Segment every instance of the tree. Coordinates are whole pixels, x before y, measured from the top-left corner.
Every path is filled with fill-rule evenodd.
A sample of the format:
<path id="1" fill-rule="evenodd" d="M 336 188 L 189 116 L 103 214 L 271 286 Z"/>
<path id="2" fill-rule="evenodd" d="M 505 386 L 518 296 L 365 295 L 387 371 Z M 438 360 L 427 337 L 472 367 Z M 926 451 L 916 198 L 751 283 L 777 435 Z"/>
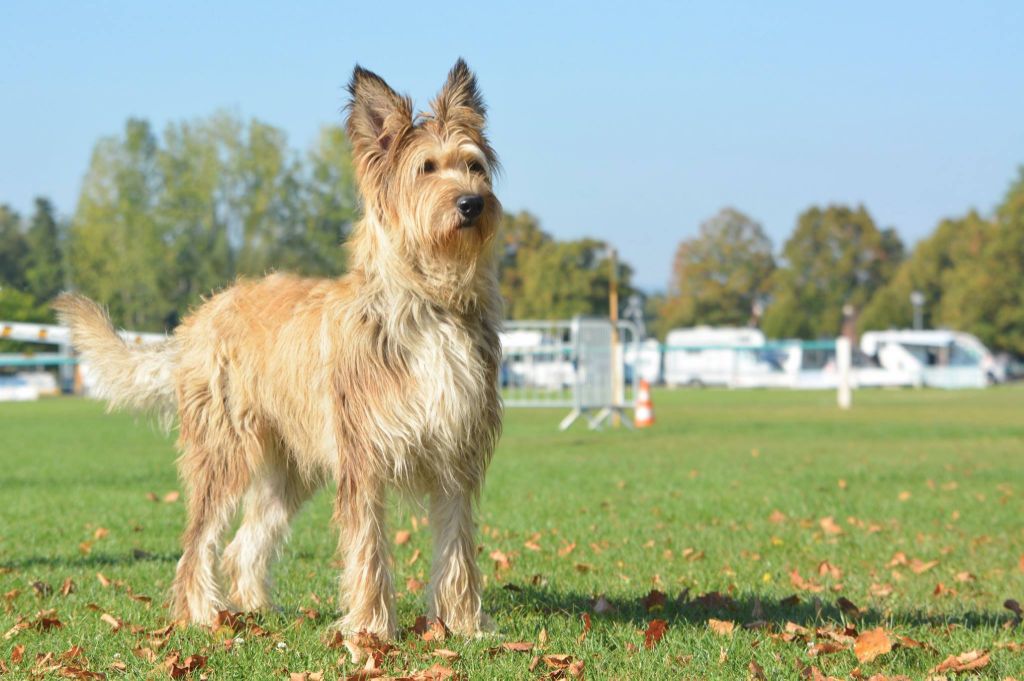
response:
<path id="1" fill-rule="evenodd" d="M 973 211 L 963 218 L 943 220 L 931 235 L 918 243 L 909 259 L 903 262 L 891 280 L 875 294 L 859 319 L 859 325 L 862 330 L 893 328 L 907 328 L 913 323 L 913 313 L 910 298 L 912 291 L 923 293 L 922 321 L 925 328 L 942 326 L 961 313 L 957 308 L 973 283 L 985 278 L 982 258 L 983 252 L 994 236 L 995 225 Z"/>
<path id="2" fill-rule="evenodd" d="M 94 149 L 72 224 L 70 248 L 73 280 L 82 291 L 107 306 L 115 320 L 131 328 L 142 330 L 163 330 L 168 317 L 175 310 L 166 289 L 171 256 L 168 236 L 159 223 L 156 209 L 160 184 L 157 162 L 157 142 L 147 121 L 129 118 L 122 136 L 101 139 Z"/>
<path id="3" fill-rule="evenodd" d="M 6 288 L 22 289 L 26 286 L 25 269 L 25 260 L 28 250 L 28 246 L 22 228 L 21 218 L 9 205 L 0 205 L 0 284 Z"/>
<path id="4" fill-rule="evenodd" d="M 342 244 L 349 234 L 358 214 L 358 203 L 351 149 L 343 128 L 339 126 L 329 126 L 322 129 L 315 145 L 308 155 L 309 175 L 306 181 L 305 215 L 306 225 L 304 245 L 305 254 L 303 270 L 310 274 L 333 276 L 343 273 L 346 268 L 346 254 Z"/>
<path id="5" fill-rule="evenodd" d="M 61 229 L 55 216 L 52 203 L 47 198 L 39 197 L 35 201 L 35 209 L 26 234 L 27 251 L 25 276 L 28 292 L 39 302 L 51 301 L 65 286 L 65 271 Z"/>
<path id="6" fill-rule="evenodd" d="M 516 318 L 563 319 L 579 315 L 607 316 L 609 311 L 609 298 L 611 267 L 607 243 L 586 238 L 572 241 L 546 241 L 534 250 L 526 250 L 520 253 L 518 267 L 522 277 L 522 287 L 519 297 L 514 300 Z M 617 270 L 619 297 L 622 302 L 633 292 L 630 284 L 632 269 L 620 261 Z"/>
<path id="7" fill-rule="evenodd" d="M 766 311 L 763 327 L 768 336 L 811 338 L 833 336 L 839 333 L 842 321 L 842 307 L 848 304 L 860 311 L 877 291 L 892 277 L 903 255 L 902 244 L 894 230 L 880 231 L 864 207 L 830 206 L 824 209 L 812 206 L 799 217 L 796 229 L 784 247 L 785 266 L 777 270 L 772 284 L 772 300 Z"/>
<path id="8" fill-rule="evenodd" d="M 768 292 L 770 280 L 775 268 L 771 241 L 759 224 L 734 208 L 725 208 L 701 225 L 698 236 L 680 243 L 674 261 L 670 289 L 660 312 L 659 335 L 663 336 L 671 328 L 698 324 L 721 325 L 744 325 L 750 320 L 754 306 Z"/>
<path id="9" fill-rule="evenodd" d="M 514 319 L 522 319 L 530 316 L 523 313 L 523 307 L 528 304 L 524 299 L 524 274 L 521 266 L 527 259 L 529 254 L 534 253 L 543 246 L 553 241 L 551 235 L 542 230 L 536 217 L 524 210 L 516 214 L 505 213 L 499 233 L 502 239 L 499 256 L 499 273 L 500 289 L 506 305 L 506 317 Z"/>

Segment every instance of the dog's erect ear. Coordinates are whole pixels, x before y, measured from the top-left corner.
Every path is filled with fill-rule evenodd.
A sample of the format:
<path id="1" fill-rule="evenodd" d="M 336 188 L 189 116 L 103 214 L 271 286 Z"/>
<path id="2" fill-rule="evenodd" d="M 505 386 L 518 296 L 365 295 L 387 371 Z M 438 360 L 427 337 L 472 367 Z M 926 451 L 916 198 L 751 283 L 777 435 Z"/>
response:
<path id="1" fill-rule="evenodd" d="M 356 65 L 348 88 L 351 98 L 348 107 L 347 133 L 357 156 L 368 161 L 387 153 L 397 138 L 412 126 L 412 105 L 409 99 L 398 94 L 381 78 L 372 72 Z"/>
<path id="2" fill-rule="evenodd" d="M 482 128 L 485 120 L 486 107 L 480 94 L 475 76 L 461 57 L 451 70 L 444 86 L 433 104 L 434 114 L 441 123 L 460 122 Z"/>

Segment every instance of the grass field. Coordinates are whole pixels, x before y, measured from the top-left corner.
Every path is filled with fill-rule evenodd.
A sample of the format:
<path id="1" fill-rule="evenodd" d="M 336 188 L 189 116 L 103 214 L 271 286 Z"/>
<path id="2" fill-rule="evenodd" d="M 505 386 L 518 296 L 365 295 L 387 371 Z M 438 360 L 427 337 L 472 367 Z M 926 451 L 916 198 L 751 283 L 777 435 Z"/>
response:
<path id="1" fill-rule="evenodd" d="M 587 678 L 757 678 L 757 664 L 766 679 L 814 678 L 810 667 L 837 678 L 904 675 L 921 680 L 950 655 L 986 650 L 975 673 L 987 678 L 1024 677 L 1024 634 L 1003 601 L 1024 598 L 1024 389 L 1020 386 L 968 392 L 857 392 L 851 413 L 837 411 L 833 393 L 704 390 L 655 393 L 657 424 L 646 431 L 556 432 L 559 411 L 510 410 L 482 503 L 481 562 L 487 578 L 485 604 L 501 631 L 496 639 L 428 641 L 407 632 L 383 662 L 385 673 L 401 677 L 440 664 L 469 679 L 533 678 L 582 672 Z M 169 654 L 180 650 L 179 671 L 190 654 L 209 658 L 190 678 L 231 679 L 289 678 L 289 673 L 323 672 L 323 679 L 346 678 L 364 666 L 325 642 L 329 624 L 338 616 L 329 494 L 321 493 L 301 514 L 275 574 L 278 610 L 216 631 L 188 628 L 152 634 L 169 623 L 165 601 L 176 560 L 184 504 L 162 498 L 177 489 L 172 442 L 141 418 L 103 414 L 101 405 L 74 398 L 0 406 L 0 588 L 4 593 L 0 652 L 10 678 L 28 678 L 32 669 L 73 674 L 75 668 L 127 678 L 170 678 Z M 408 629 L 423 611 L 421 585 L 428 575 L 429 543 L 421 508 L 404 503 L 395 507 L 393 530 L 409 530 L 412 539 L 394 548 L 400 625 Z M 857 635 L 879 627 L 902 644 L 870 661 L 859 661 L 851 644 Z M 644 641 L 652 619 L 668 624 L 661 640 Z M 501 645 L 531 641 L 534 650 L 518 653 Z M 456 652 L 457 660 L 432 654 L 438 647 Z M 490 557 L 495 550 L 506 554 L 508 567 Z M 861 639 L 863 654 L 877 633 Z"/>

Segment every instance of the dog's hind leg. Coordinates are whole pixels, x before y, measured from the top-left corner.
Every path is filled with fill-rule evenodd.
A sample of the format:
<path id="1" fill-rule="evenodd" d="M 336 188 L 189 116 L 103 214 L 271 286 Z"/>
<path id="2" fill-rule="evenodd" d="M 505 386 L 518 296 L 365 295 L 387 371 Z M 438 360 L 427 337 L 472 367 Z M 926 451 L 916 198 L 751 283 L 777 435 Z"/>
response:
<path id="1" fill-rule="evenodd" d="M 384 487 L 378 482 L 363 479 L 359 481 L 343 476 L 339 486 L 335 516 L 341 530 L 340 545 L 344 563 L 341 587 L 341 602 L 347 609 L 347 613 L 336 625 L 342 632 L 353 633 L 363 631 L 375 634 L 385 639 L 393 638 L 397 632 L 394 608 L 394 597 L 390 561 L 390 546 L 385 527 L 386 503 Z"/>
<path id="2" fill-rule="evenodd" d="M 182 469 L 189 491 L 187 506 L 188 520 L 182 539 L 183 552 L 178 565 L 173 587 L 175 618 L 194 624 L 209 625 L 214 619 L 217 612 L 225 607 L 219 588 L 217 575 L 215 570 L 221 537 L 231 521 L 239 499 L 248 481 L 248 473 L 232 470 L 233 466 L 225 465 L 227 458 L 222 453 L 212 456 L 204 456 L 201 452 L 188 451 L 183 458 Z"/>
<path id="3" fill-rule="evenodd" d="M 433 559 L 428 597 L 428 616 L 442 619 L 451 630 L 462 635 L 475 636 L 493 630 L 493 624 L 482 610 L 482 581 L 476 558 L 475 526 L 473 516 L 473 494 L 467 491 L 448 493 L 438 490 L 430 496 L 430 523 L 433 533 Z"/>
<path id="4" fill-rule="evenodd" d="M 308 481 L 279 454 L 256 471 L 243 499 L 244 514 L 241 526 L 224 552 L 221 565 L 223 574 L 229 587 L 229 600 L 232 606 L 243 611 L 259 610 L 271 606 L 269 573 L 270 567 L 287 535 L 292 517 L 317 489 L 318 483 Z"/>

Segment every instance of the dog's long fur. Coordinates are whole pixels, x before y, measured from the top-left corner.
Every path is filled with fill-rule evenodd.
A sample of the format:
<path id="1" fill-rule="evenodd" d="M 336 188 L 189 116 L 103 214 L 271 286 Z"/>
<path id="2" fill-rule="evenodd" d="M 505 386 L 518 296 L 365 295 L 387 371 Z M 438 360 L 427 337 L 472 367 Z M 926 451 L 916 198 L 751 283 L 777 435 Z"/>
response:
<path id="1" fill-rule="evenodd" d="M 481 579 L 475 559 L 474 507 L 500 430 L 501 407 L 498 389 L 500 297 L 497 289 L 494 246 L 501 210 L 490 184 L 498 162 L 484 134 L 485 111 L 474 76 L 460 59 L 432 107 L 432 114 L 414 117 L 412 106 L 376 75 L 357 66 L 351 82 L 347 127 L 366 213 L 351 235 L 351 272 L 339 280 L 314 280 L 279 274 L 234 285 L 202 305 L 161 346 L 129 347 L 116 335 L 101 308 L 81 296 L 65 293 L 56 306 L 111 405 L 177 411 L 180 427 L 180 473 L 188 489 L 188 521 L 174 585 L 174 608 L 178 618 L 206 625 L 225 606 L 251 611 L 268 605 L 268 566 L 295 512 L 327 479 L 337 482 L 336 517 L 341 529 L 343 629 L 393 636 L 396 630 L 385 516 L 387 487 L 429 496 L 434 550 L 428 611 L 459 633 L 476 634 L 489 625 L 481 609 Z M 240 529 L 221 557 L 220 570 L 229 590 L 222 594 L 216 566 L 222 536 L 241 501 L 244 515 Z M 484 211 L 469 223 L 455 205 L 465 194 L 484 197 Z"/>

